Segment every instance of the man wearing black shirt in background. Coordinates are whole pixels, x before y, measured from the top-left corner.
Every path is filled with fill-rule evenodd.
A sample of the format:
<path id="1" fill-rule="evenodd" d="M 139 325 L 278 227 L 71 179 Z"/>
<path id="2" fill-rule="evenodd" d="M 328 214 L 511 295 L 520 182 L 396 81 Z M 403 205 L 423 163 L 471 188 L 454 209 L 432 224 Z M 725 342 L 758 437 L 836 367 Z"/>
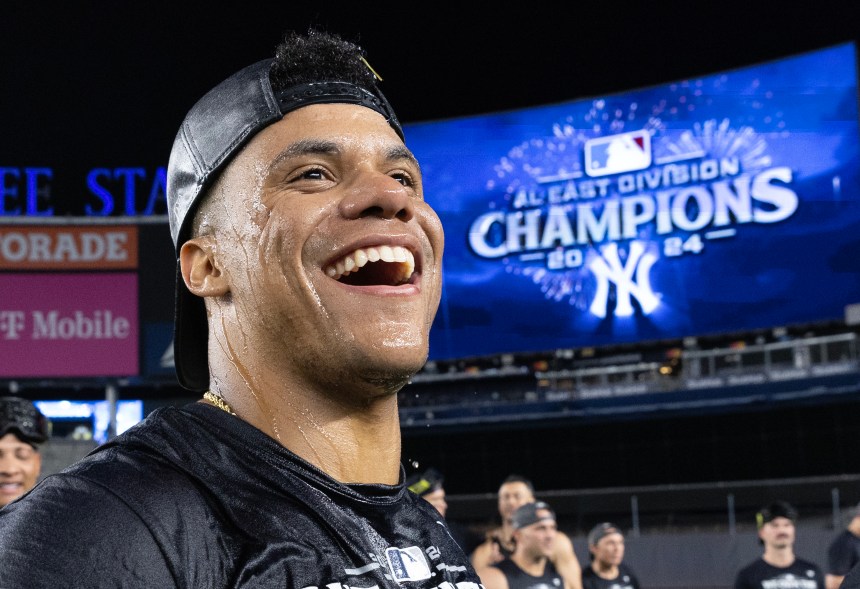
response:
<path id="1" fill-rule="evenodd" d="M 497 563 L 479 570 L 478 573 L 486 589 L 564 589 L 565 584 L 550 559 L 555 548 L 554 543 L 557 536 L 557 527 L 555 514 L 548 504 L 539 501 L 522 505 L 511 515 L 511 524 L 513 531 L 514 551 L 510 556 Z"/>
<path id="2" fill-rule="evenodd" d="M 631 569 L 622 562 L 625 554 L 624 536 L 617 526 L 609 522 L 603 522 L 593 527 L 587 537 L 591 562 L 583 571 L 582 578 L 583 589 L 640 589 L 639 581 Z"/>
<path id="3" fill-rule="evenodd" d="M 785 501 L 778 501 L 761 509 L 756 516 L 759 538 L 764 550 L 762 557 L 740 570 L 735 580 L 735 589 L 824 589 L 824 578 L 818 566 L 813 563 L 796 557 L 793 550 L 795 538 L 795 523 L 797 519 L 797 511 Z"/>

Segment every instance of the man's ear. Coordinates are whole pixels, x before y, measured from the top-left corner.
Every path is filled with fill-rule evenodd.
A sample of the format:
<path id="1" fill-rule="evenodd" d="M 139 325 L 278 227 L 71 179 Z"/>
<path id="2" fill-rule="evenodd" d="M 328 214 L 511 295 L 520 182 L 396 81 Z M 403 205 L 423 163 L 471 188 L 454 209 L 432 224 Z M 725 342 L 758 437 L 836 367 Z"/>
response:
<path id="1" fill-rule="evenodd" d="M 216 259 L 211 238 L 203 237 L 198 237 L 186 241 L 180 249 L 180 263 L 182 276 L 188 290 L 199 297 L 223 296 L 229 292 L 229 287 Z"/>

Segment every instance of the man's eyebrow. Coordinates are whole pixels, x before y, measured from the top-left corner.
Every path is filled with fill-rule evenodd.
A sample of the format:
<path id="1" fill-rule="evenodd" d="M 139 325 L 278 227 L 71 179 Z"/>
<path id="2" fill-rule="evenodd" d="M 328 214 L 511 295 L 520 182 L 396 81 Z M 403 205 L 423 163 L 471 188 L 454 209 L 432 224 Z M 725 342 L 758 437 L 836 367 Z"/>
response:
<path id="1" fill-rule="evenodd" d="M 271 162 L 268 167 L 270 171 L 284 161 L 293 158 L 308 155 L 336 155 L 341 152 L 337 143 L 329 140 L 309 139 L 303 139 L 290 144 L 280 152 Z M 420 164 L 410 150 L 404 145 L 396 145 L 384 150 L 384 160 L 391 161 L 406 160 L 420 170 Z"/>
<path id="2" fill-rule="evenodd" d="M 397 145 L 390 148 L 386 151 L 386 159 L 390 161 L 401 160 L 407 160 L 418 169 L 420 169 L 420 165 L 412 152 L 404 145 Z"/>
<path id="3" fill-rule="evenodd" d="M 295 142 L 289 145 L 280 152 L 271 162 L 268 167 L 271 170 L 285 160 L 306 155 L 310 155 L 314 154 L 321 155 L 333 155 L 339 153 L 339 149 L 336 143 L 328 140 L 304 139 Z"/>

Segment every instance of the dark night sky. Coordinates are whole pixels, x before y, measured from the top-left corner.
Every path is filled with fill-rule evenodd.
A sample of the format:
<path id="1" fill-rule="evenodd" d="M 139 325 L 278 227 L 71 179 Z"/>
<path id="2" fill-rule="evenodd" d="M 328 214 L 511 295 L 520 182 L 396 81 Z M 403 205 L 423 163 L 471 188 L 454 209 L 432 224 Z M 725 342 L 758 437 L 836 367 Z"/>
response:
<path id="1" fill-rule="evenodd" d="M 801 9 L 784 2 L 604 2 L 521 3 L 508 7 L 466 8 L 466 1 L 440 7 L 430 3 L 352 3 L 242 2 L 226 8 L 211 8 L 214 3 L 104 2 L 57 3 L 49 12 L 38 2 L 5 2 L 0 27 L 0 166 L 162 165 L 183 114 L 204 91 L 240 67 L 269 55 L 285 29 L 305 30 L 311 23 L 362 43 L 371 62 L 386 80 L 382 87 L 405 123 L 513 109 L 594 96 L 704 74 L 856 38 L 859 8 L 833 8 L 856 3 L 808 2 Z"/>

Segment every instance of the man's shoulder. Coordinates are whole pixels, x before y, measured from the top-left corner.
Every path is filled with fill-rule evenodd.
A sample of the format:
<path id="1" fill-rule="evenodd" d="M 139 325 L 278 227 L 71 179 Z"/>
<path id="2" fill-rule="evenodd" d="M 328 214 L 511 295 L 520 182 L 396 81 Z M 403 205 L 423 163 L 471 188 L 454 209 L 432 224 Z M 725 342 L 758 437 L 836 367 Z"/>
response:
<path id="1" fill-rule="evenodd" d="M 635 579 L 636 577 L 635 571 L 633 570 L 631 566 L 626 563 L 621 562 L 618 566 L 620 575 L 627 575 Z"/>
<path id="2" fill-rule="evenodd" d="M 764 567 L 768 565 L 762 558 L 758 558 L 749 562 L 741 567 L 738 571 L 738 577 L 747 576 Z"/>
<path id="3" fill-rule="evenodd" d="M 821 575 L 821 567 L 817 564 L 809 560 L 800 557 L 796 557 L 794 562 L 792 566 L 795 570 L 801 570 L 809 576 L 813 571 L 819 578 Z"/>

